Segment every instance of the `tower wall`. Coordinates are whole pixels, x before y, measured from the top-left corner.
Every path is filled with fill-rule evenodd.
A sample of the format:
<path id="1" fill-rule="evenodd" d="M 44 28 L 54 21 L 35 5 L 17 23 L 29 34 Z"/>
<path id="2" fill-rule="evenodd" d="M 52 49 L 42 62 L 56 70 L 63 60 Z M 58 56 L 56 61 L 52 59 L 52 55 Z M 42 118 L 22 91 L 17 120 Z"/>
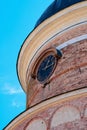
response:
<path id="1" fill-rule="evenodd" d="M 34 105 L 39 103 L 43 101 L 58 95 L 72 91 L 83 88 L 87 87 L 87 28 L 87 24 L 85 21 L 84 23 L 80 23 L 63 31 L 62 33 L 58 34 L 50 39 L 47 43 L 47 47 L 49 48 L 52 46 L 59 48 L 61 47 L 60 45 L 62 45 L 62 49 L 61 49 L 63 54 L 62 58 L 58 60 L 58 62 L 55 70 L 49 80 L 49 82 L 45 87 L 44 85 L 39 83 L 37 80 L 33 79 L 31 81 L 31 88 L 29 88 L 27 95 L 27 108 Z M 43 49 L 41 53 L 43 53 L 44 50 Z M 70 46 L 69 44 L 70 42 Z"/>
<path id="2" fill-rule="evenodd" d="M 6 127 L 6 130 L 48 130 L 85 130 L 87 129 L 87 1 L 85 1 L 72 6 L 63 10 L 46 20 L 41 24 L 28 36 L 23 45 L 20 52 L 18 62 L 18 76 L 23 88 L 27 95 L 27 100 L 26 107 L 27 105 L 27 110 L 21 114 Z M 54 70 L 52 71 L 50 76 L 43 82 L 39 81 L 38 75 L 40 68 L 40 66 L 50 54 L 57 58 L 56 59 Z M 63 53 L 61 53 L 63 57 L 59 57 L 58 50 Z M 49 61 L 48 59 L 45 70 L 49 68 L 48 65 Z M 45 73 L 40 75 L 43 77 Z"/>

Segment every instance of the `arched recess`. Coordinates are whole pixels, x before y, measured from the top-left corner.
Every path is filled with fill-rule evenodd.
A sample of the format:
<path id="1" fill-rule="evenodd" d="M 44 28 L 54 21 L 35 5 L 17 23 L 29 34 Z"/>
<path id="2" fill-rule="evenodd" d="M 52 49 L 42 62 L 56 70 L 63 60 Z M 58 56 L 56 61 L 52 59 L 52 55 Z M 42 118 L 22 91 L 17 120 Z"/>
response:
<path id="1" fill-rule="evenodd" d="M 76 107 L 68 105 L 64 105 L 64 106 L 59 108 L 54 114 L 51 121 L 51 128 L 57 127 L 58 125 L 70 122 L 77 120 L 75 119 L 80 119 L 80 113 L 78 109 Z"/>
<path id="2" fill-rule="evenodd" d="M 25 129 L 26 130 L 47 130 L 47 126 L 45 122 L 42 118 L 35 118 L 31 120 Z"/>

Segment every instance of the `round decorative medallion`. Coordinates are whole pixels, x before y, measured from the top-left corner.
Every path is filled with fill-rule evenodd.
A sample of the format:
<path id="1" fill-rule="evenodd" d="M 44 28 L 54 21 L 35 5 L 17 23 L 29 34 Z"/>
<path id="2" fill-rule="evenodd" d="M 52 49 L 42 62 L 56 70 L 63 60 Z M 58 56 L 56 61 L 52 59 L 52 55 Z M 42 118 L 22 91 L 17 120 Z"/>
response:
<path id="1" fill-rule="evenodd" d="M 33 75 L 32 73 L 33 77 L 37 78 L 37 79 L 40 83 L 44 83 L 45 84 L 50 77 L 54 71 L 57 64 L 58 58 L 60 58 L 60 56 L 58 54 L 58 50 L 57 50 L 53 48 L 49 49 L 43 52 L 35 63 L 36 63 L 34 66 L 33 71 Z"/>

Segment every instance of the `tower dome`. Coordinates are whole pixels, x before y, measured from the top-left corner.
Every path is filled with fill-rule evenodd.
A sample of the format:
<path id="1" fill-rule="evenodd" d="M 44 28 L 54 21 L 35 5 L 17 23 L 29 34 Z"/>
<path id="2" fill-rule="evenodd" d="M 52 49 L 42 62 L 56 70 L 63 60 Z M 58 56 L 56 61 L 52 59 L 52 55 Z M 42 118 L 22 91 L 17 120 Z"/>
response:
<path id="1" fill-rule="evenodd" d="M 58 12 L 64 9 L 65 8 L 66 8 L 70 6 L 79 2 L 80 2 L 85 0 L 54 0 L 52 4 L 47 8 L 41 16 L 36 23 L 35 28 L 40 25 L 43 21 L 52 16 Z"/>

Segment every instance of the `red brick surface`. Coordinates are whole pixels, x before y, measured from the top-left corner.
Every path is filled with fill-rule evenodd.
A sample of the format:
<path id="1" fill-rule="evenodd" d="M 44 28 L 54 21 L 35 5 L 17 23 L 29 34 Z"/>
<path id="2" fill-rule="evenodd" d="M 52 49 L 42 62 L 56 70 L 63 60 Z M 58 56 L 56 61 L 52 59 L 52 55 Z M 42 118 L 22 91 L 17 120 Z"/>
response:
<path id="1" fill-rule="evenodd" d="M 49 82 L 45 87 L 36 80 L 32 79 L 31 82 L 31 86 L 33 87 L 28 88 L 27 99 L 27 109 L 32 106 L 44 101 L 45 100 L 55 97 L 64 93 L 69 93 L 70 91 L 74 91 L 78 89 L 87 88 L 87 40 L 83 40 L 81 41 L 76 43 L 68 46 L 63 49 L 62 50 L 63 54 L 62 58 L 58 61 L 57 66 L 52 76 L 50 77 Z M 25 130 L 30 123 L 32 119 L 33 120 L 37 118 L 40 118 L 44 120 L 46 124 L 47 128 L 47 130 L 87 130 L 87 115 L 85 115 L 85 111 L 87 108 L 87 95 L 84 97 L 77 98 L 70 100 L 66 100 L 62 102 L 55 105 L 50 106 L 45 109 L 42 109 L 38 112 L 34 114 L 22 122 L 15 130 Z M 80 115 L 80 119 L 74 120 L 76 121 L 69 122 L 53 127 L 51 127 L 52 117 L 53 117 L 55 112 L 60 108 L 67 106 L 67 105 L 75 107 L 78 111 Z M 87 25 L 80 25 L 82 26 L 78 26 L 75 28 L 70 29 L 72 30 L 68 30 L 62 34 L 61 34 L 57 36 L 47 44 L 43 50 L 50 47 L 52 45 L 58 46 L 59 45 L 66 41 L 67 41 L 73 38 L 87 33 L 87 28 L 86 30 Z"/>
<path id="2" fill-rule="evenodd" d="M 84 115 L 85 111 L 87 108 L 87 95 L 85 96 L 84 96 L 70 100 L 68 99 L 59 103 L 48 107 L 44 109 L 40 109 L 37 113 L 32 114 L 32 116 L 29 116 L 25 119 L 27 120 L 25 120 L 18 125 L 15 130 L 25 130 L 27 126 L 27 124 L 28 126 L 30 122 L 31 124 L 31 120 L 37 119 L 40 118 L 44 120 L 47 126 L 47 130 L 87 130 L 87 116 Z M 61 124 L 56 127 L 52 128 L 51 126 L 52 118 L 57 110 L 60 109 L 61 111 L 61 108 L 67 106 L 67 105 L 73 107 L 75 107 L 78 111 L 80 115 L 80 119 L 74 120 L 76 121 L 69 122 L 62 124 Z"/>
<path id="3" fill-rule="evenodd" d="M 28 106 L 36 104 L 42 101 L 57 95 L 59 95 L 63 93 L 67 92 L 80 88 L 86 87 L 87 85 L 87 40 L 84 40 L 77 43 L 70 45 L 62 50 L 63 53 L 63 57 L 59 60 L 56 68 L 53 74 L 50 79 L 50 83 L 43 88 L 41 84 L 37 84 L 37 81 L 35 84 L 37 85 L 32 85 L 32 90 L 31 94 L 34 95 L 30 97 L 30 100 L 28 100 Z"/>
<path id="4" fill-rule="evenodd" d="M 83 118 L 83 119 L 73 121 L 73 122 L 66 123 L 62 125 L 60 125 L 57 127 L 50 129 L 51 130 L 87 130 L 87 118 Z"/>

